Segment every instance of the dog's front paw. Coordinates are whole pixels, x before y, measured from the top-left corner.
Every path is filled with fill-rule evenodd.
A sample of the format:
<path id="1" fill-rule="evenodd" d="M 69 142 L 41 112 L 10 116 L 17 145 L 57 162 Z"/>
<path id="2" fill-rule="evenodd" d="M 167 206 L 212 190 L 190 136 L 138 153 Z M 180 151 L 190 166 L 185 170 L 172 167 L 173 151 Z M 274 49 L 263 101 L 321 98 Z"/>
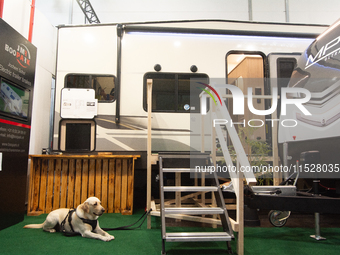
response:
<path id="1" fill-rule="evenodd" d="M 102 240 L 107 242 L 113 240 L 114 240 L 114 236 L 108 235 L 109 236 L 104 236 Z"/>

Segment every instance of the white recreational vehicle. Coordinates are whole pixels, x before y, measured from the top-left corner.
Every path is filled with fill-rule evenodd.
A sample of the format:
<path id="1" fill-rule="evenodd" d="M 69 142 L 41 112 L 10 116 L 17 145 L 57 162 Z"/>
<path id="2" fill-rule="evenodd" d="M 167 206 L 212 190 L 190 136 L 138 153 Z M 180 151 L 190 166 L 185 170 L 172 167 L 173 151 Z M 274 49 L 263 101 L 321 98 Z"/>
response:
<path id="1" fill-rule="evenodd" d="M 70 152 L 108 151 L 138 153 L 145 155 L 147 132 L 147 112 L 146 83 L 147 79 L 153 79 L 152 100 L 152 151 L 185 151 L 190 149 L 190 112 L 199 112 L 199 105 L 195 106 L 190 105 L 190 96 L 189 84 L 191 78 L 203 78 L 208 82 L 214 78 L 224 79 L 227 83 L 237 85 L 243 90 L 252 85 L 256 95 L 271 95 L 271 87 L 281 87 L 286 85 L 297 60 L 301 54 L 326 27 L 305 25 L 222 21 L 203 21 L 166 22 L 123 24 L 108 24 L 77 26 L 60 26 L 58 30 L 58 52 L 57 59 L 53 137 L 51 141 L 52 150 Z M 69 104 L 62 97 L 63 88 L 73 92 L 77 89 L 93 89 L 95 95 L 91 102 L 96 99 L 96 114 L 83 116 L 67 115 L 63 116 L 63 109 L 69 110 Z M 258 131 L 255 138 L 271 141 L 270 124 Z M 277 84 L 277 79 L 270 82 L 264 78 L 285 78 L 286 84 Z M 258 99 L 256 107 L 263 109 L 267 107 L 265 100 Z M 247 78 L 261 79 L 255 84 L 247 84 Z M 251 118 L 250 113 L 245 113 L 244 118 Z"/>

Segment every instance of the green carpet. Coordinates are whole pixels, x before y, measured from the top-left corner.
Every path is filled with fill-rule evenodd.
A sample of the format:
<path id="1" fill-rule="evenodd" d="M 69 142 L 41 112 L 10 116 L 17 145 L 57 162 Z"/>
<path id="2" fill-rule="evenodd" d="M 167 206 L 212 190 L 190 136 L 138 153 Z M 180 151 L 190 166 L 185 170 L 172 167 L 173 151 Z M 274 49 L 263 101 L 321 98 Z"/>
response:
<path id="1" fill-rule="evenodd" d="M 110 242 L 103 242 L 98 240 L 83 238 L 81 236 L 71 237 L 66 237 L 59 233 L 49 233 L 45 232 L 40 229 L 23 229 L 23 225 L 34 223 L 42 223 L 47 215 L 40 216 L 26 216 L 24 221 L 6 229 L 0 231 L 0 254 L 42 254 L 46 255 L 61 254 L 111 254 L 128 255 L 132 254 L 141 255 L 145 254 L 150 255 L 157 255 L 161 254 L 161 244 L 160 219 L 156 217 L 152 217 L 152 229 L 146 229 L 146 222 L 140 229 L 134 230 L 129 230 L 109 231 L 116 239 Z M 296 255 L 312 255 L 316 254 L 321 255 L 325 254 L 330 255 L 340 254 L 340 229 L 334 228 L 323 228 L 321 234 L 328 239 L 320 242 L 310 239 L 309 235 L 314 233 L 314 229 L 290 228 L 286 227 L 282 228 L 272 228 L 245 228 L 245 254 L 260 255 L 268 254 L 283 255 L 287 254 Z M 226 254 L 226 242 L 202 242 L 200 243 L 166 243 L 166 250 L 168 255 L 195 254 L 201 255 Z M 139 211 L 132 216 L 123 216 L 119 214 L 105 214 L 99 218 L 100 227 L 116 227 L 130 224 L 139 219 L 143 211 Z M 189 231 L 194 229 L 204 231 L 211 231 L 211 228 L 168 228 L 169 232 L 174 229 L 181 231 Z M 232 241 L 232 246 L 234 253 L 236 250 L 236 241 Z"/>

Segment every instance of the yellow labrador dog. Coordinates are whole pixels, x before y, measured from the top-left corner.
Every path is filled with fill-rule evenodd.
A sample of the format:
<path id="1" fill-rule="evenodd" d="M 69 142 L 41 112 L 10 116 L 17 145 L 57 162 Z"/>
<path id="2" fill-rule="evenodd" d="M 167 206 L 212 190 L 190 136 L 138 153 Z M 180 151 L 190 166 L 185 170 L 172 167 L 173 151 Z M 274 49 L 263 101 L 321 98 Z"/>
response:
<path id="1" fill-rule="evenodd" d="M 115 238 L 100 228 L 97 218 L 103 214 L 105 210 L 101 205 L 101 203 L 99 199 L 95 197 L 89 197 L 84 203 L 79 205 L 75 210 L 65 209 L 58 209 L 53 211 L 49 213 L 45 221 L 41 224 L 30 224 L 23 227 L 26 228 L 43 228 L 43 230 L 51 233 L 56 232 L 55 228 L 59 225 L 62 231 L 69 233 L 79 233 L 83 237 L 98 239 L 104 241 L 110 241 Z"/>

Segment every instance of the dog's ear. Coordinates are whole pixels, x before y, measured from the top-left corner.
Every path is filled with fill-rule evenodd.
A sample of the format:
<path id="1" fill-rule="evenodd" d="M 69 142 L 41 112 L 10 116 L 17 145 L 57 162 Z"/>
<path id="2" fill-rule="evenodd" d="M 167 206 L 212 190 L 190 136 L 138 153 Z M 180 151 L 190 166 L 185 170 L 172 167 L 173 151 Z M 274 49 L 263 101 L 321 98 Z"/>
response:
<path id="1" fill-rule="evenodd" d="M 84 212 L 85 213 L 89 213 L 89 207 L 88 202 L 84 202 L 80 207 Z"/>

